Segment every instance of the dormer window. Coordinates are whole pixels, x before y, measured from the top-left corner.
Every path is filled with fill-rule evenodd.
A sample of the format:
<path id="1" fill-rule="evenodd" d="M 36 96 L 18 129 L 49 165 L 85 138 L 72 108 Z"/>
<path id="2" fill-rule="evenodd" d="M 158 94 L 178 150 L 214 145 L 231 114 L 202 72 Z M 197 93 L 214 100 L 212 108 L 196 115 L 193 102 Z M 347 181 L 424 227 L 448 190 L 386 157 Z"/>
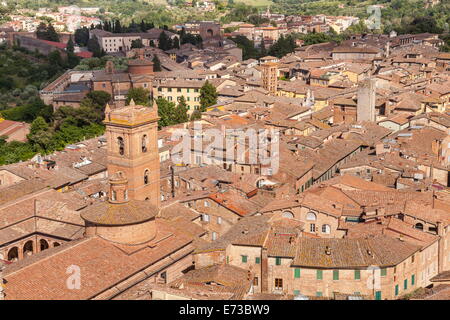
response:
<path id="1" fill-rule="evenodd" d="M 118 137 L 117 140 L 119 150 L 119 154 L 122 155 L 124 155 L 124 141 L 122 137 Z"/>

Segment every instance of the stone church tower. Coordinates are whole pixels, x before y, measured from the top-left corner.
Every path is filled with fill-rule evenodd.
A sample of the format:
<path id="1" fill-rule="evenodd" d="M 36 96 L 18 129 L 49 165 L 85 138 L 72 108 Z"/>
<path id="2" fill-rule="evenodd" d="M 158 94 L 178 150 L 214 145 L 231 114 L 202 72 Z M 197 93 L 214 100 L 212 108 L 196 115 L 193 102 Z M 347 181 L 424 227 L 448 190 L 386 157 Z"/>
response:
<path id="1" fill-rule="evenodd" d="M 278 64 L 273 62 L 268 62 L 261 65 L 262 69 L 262 76 L 263 88 L 268 91 L 270 95 L 274 95 L 274 97 L 277 93 L 278 77 Z"/>
<path id="2" fill-rule="evenodd" d="M 156 104 L 151 108 L 143 106 L 137 105 L 131 100 L 130 105 L 125 107 L 112 110 L 107 106 L 105 112 L 106 137 L 108 141 L 107 160 L 107 166 L 108 174 L 111 176 L 120 171 L 128 179 L 128 198 L 134 200 L 147 200 L 153 207 L 158 208 L 160 203 L 160 168 L 158 146 L 157 142 L 158 138 L 157 129 L 158 113 Z"/>
<path id="3" fill-rule="evenodd" d="M 156 235 L 157 231 L 155 219 L 160 203 L 160 169 L 157 139 L 157 126 L 158 116 L 156 104 L 151 108 L 135 104 L 132 100 L 129 106 L 118 108 L 113 110 L 107 105 L 105 109 L 105 117 L 106 133 L 108 142 L 107 159 L 107 166 L 109 178 L 109 197 L 107 201 L 97 203 L 88 207 L 82 212 L 81 217 L 85 220 L 86 236 L 98 236 L 104 239 L 115 243 L 127 245 L 140 245 L 152 240 Z"/>

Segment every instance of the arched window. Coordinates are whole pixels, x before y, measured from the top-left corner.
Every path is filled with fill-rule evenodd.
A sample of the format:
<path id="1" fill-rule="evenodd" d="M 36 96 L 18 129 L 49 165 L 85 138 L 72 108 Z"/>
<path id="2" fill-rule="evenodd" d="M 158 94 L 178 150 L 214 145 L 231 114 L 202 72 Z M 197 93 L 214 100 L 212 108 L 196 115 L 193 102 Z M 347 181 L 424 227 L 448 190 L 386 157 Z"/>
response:
<path id="1" fill-rule="evenodd" d="M 18 260 L 18 248 L 16 247 L 14 247 L 9 250 L 8 255 L 7 257 L 8 261 L 14 261 Z"/>
<path id="2" fill-rule="evenodd" d="M 116 201 L 116 191 L 113 190 L 111 193 L 111 199 L 112 201 Z"/>
<path id="3" fill-rule="evenodd" d="M 306 218 L 306 220 L 311 221 L 315 221 L 316 219 L 316 214 L 312 212 L 308 212 Z"/>
<path id="4" fill-rule="evenodd" d="M 53 247 L 57 247 L 61 245 L 57 242 L 54 242 L 53 245 Z"/>
<path id="5" fill-rule="evenodd" d="M 286 211 L 282 213 L 282 217 L 287 218 L 293 219 L 294 217 L 293 213 L 289 211 Z"/>
<path id="6" fill-rule="evenodd" d="M 423 230 L 423 224 L 421 223 L 417 223 L 415 226 L 416 229 Z"/>
<path id="7" fill-rule="evenodd" d="M 40 251 L 42 251 L 49 248 L 49 244 L 48 243 L 45 239 L 41 239 L 40 242 Z"/>
<path id="8" fill-rule="evenodd" d="M 330 225 L 326 224 L 322 225 L 322 233 L 326 234 L 330 234 L 331 230 Z"/>
<path id="9" fill-rule="evenodd" d="M 125 190 L 124 193 L 124 200 L 128 200 L 128 190 Z"/>
<path id="10" fill-rule="evenodd" d="M 31 240 L 26 242 L 23 248 L 23 253 L 25 258 L 28 255 L 32 255 L 33 253 L 33 242 Z"/>
<path id="11" fill-rule="evenodd" d="M 124 151 L 125 147 L 124 145 L 124 141 L 122 137 L 118 137 L 117 140 L 119 150 L 119 154 L 122 155 L 124 155 Z"/>
<path id="12" fill-rule="evenodd" d="M 147 135 L 144 135 L 142 138 L 142 151 L 143 153 L 147 152 Z"/>
<path id="13" fill-rule="evenodd" d="M 144 184 L 146 184 L 146 186 L 149 182 L 149 170 L 145 170 L 144 175 Z"/>

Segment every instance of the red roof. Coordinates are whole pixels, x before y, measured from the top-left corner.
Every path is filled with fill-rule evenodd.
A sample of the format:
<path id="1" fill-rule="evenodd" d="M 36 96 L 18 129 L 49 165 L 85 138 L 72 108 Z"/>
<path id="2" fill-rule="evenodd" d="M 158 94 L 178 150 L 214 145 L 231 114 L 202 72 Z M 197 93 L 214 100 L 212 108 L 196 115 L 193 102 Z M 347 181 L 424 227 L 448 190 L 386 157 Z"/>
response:
<path id="1" fill-rule="evenodd" d="M 93 53 L 88 51 L 83 51 L 81 52 L 77 52 L 76 55 L 77 56 L 81 58 L 91 58 L 93 55 Z"/>
<path id="2" fill-rule="evenodd" d="M 61 49 L 65 49 L 67 45 L 67 44 L 59 42 L 50 41 L 46 40 L 40 40 L 43 42 L 47 44 Z"/>
<path id="3" fill-rule="evenodd" d="M 66 49 L 67 45 L 66 43 L 57 42 L 45 40 L 40 40 L 43 42 L 54 47 L 56 47 L 60 49 Z M 88 51 L 84 51 L 76 53 L 75 54 L 75 55 L 81 58 L 91 58 L 93 55 L 93 53 Z"/>

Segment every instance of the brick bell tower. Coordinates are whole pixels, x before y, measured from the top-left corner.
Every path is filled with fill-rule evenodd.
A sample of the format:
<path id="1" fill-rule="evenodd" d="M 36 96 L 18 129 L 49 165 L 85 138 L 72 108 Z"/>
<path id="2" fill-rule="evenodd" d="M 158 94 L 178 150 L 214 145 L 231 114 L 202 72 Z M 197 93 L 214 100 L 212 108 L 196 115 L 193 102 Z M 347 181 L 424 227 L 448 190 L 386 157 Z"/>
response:
<path id="1" fill-rule="evenodd" d="M 158 128 L 157 121 L 159 120 L 156 102 L 152 108 L 140 105 L 136 105 L 132 99 L 128 106 L 123 107 L 111 110 L 108 104 L 105 109 L 105 115 L 106 135 L 108 143 L 107 156 L 107 166 L 108 174 L 112 176 L 121 171 L 126 177 L 128 181 L 128 189 L 127 193 L 130 200 L 145 200 L 158 209 L 160 202 L 160 168 L 158 146 L 157 142 L 158 138 L 157 132 Z"/>

